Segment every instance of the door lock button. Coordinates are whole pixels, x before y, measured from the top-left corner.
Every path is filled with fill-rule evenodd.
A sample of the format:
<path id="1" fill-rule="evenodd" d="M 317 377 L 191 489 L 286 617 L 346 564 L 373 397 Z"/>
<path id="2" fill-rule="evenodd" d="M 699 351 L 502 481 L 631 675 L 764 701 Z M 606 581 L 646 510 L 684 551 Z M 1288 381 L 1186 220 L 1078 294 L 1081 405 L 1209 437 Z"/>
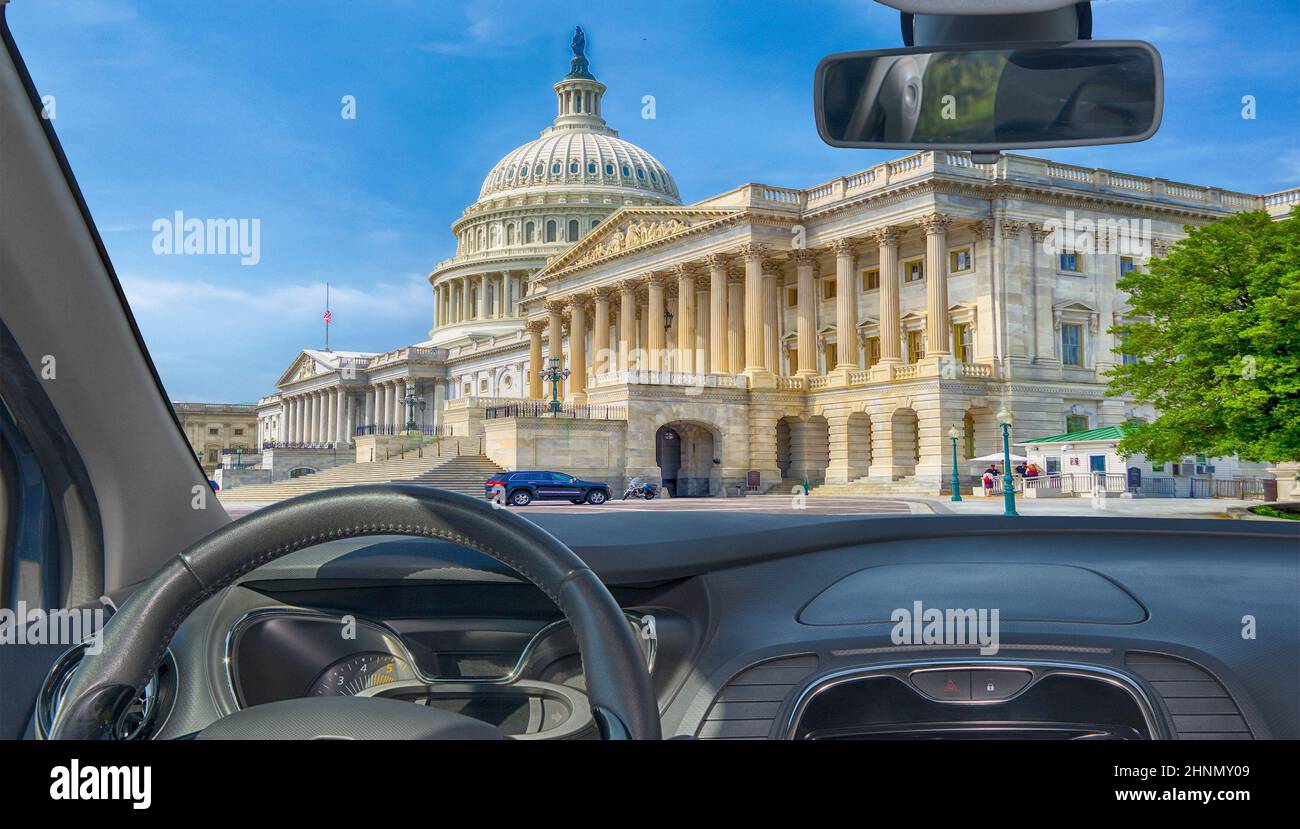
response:
<path id="1" fill-rule="evenodd" d="M 1031 672 L 1024 670 L 977 670 L 971 672 L 972 700 L 981 701 L 1006 699 L 1016 694 L 1028 685 L 1032 677 Z"/>

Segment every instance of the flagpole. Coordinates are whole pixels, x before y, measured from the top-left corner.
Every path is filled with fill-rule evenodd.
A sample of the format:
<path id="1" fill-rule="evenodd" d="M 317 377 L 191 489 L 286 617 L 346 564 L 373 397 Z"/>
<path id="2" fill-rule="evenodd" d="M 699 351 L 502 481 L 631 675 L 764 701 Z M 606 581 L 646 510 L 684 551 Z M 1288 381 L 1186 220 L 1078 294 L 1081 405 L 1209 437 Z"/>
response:
<path id="1" fill-rule="evenodd" d="M 329 313 L 330 309 L 329 296 L 329 283 L 326 283 L 326 304 L 325 327 L 325 345 L 324 349 L 327 354 L 330 350 L 329 341 L 330 314 Z"/>

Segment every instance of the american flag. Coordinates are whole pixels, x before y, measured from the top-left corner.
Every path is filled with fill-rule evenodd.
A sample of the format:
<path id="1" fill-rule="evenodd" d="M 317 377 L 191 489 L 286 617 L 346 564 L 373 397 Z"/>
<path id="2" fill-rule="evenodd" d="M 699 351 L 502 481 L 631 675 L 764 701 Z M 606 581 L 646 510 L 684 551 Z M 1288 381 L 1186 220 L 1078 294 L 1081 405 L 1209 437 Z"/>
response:
<path id="1" fill-rule="evenodd" d="M 326 323 L 332 323 L 332 311 L 327 309 L 324 314 L 323 318 Z"/>

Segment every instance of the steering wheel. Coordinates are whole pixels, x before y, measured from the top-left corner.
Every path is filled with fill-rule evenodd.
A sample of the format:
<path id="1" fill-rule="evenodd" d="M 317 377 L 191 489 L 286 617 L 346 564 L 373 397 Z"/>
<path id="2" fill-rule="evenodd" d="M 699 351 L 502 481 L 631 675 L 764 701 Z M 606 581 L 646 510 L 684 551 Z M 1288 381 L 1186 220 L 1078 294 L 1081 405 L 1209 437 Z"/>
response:
<path id="1" fill-rule="evenodd" d="M 175 631 L 199 604 L 253 569 L 295 551 L 330 540 L 392 534 L 442 539 L 479 551 L 514 569 L 553 599 L 576 634 L 594 719 L 603 739 L 660 739 L 658 710 L 644 658 L 620 607 L 600 580 L 571 549 L 537 525 L 471 497 L 413 484 L 376 484 L 312 493 L 262 509 L 224 527 L 180 553 L 138 589 L 104 627 L 101 652 L 84 656 L 60 704 L 49 735 L 54 739 L 105 739 L 157 667 Z M 250 707 L 215 721 L 200 733 L 200 738 L 502 739 L 495 726 L 448 711 L 394 700 L 344 697 L 294 699 Z"/>

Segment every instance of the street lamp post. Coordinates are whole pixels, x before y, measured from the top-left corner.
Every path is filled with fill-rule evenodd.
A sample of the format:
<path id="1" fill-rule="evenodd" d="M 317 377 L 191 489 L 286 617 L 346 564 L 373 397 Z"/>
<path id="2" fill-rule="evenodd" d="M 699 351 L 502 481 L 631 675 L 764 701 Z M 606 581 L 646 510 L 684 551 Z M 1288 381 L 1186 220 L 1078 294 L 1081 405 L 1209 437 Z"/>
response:
<path id="1" fill-rule="evenodd" d="M 424 399 L 415 395 L 415 388 L 413 384 L 408 383 L 405 387 L 406 395 L 402 401 L 406 406 L 408 410 L 408 417 L 406 425 L 406 431 L 413 432 L 418 429 L 418 425 L 416 421 L 414 412 L 417 406 L 423 411 L 427 405 Z"/>
<path id="2" fill-rule="evenodd" d="M 1004 516 L 1018 516 L 1015 506 L 1015 499 L 1014 486 L 1011 468 L 1010 443 L 1010 430 L 1013 419 L 1012 414 L 1004 407 L 997 415 L 997 419 L 1002 431 L 1004 454 L 1003 490 L 1004 500 Z"/>
<path id="3" fill-rule="evenodd" d="M 562 407 L 558 395 L 559 382 L 568 378 L 571 373 L 569 369 L 560 369 L 560 358 L 556 356 L 547 357 L 547 366 L 539 372 L 543 381 L 551 383 L 552 389 L 552 399 L 548 406 L 553 415 L 558 415 Z"/>
<path id="4" fill-rule="evenodd" d="M 952 445 L 952 490 L 951 501 L 956 502 L 962 501 L 960 490 L 961 487 L 958 469 L 957 440 L 962 435 L 955 424 L 948 432 Z"/>

